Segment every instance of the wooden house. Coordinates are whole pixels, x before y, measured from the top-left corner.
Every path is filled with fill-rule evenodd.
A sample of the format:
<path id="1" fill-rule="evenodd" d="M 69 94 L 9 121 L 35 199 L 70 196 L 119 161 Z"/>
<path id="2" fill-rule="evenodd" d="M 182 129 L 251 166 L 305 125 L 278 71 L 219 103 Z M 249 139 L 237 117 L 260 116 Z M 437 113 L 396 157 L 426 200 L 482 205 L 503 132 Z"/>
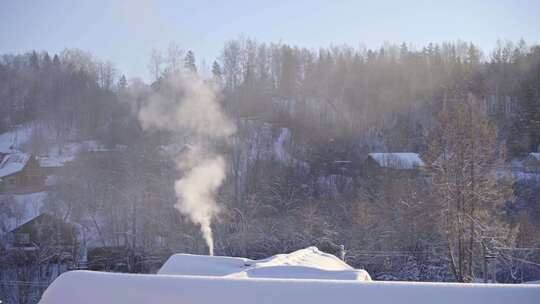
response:
<path id="1" fill-rule="evenodd" d="M 411 177 L 417 175 L 422 172 L 425 167 L 425 164 L 418 153 L 402 152 L 400 153 L 369 153 L 363 164 L 364 171 L 367 176 L 386 175 L 397 177 Z"/>
<path id="2" fill-rule="evenodd" d="M 11 238 L 11 248 L 22 248 L 26 249 L 52 247 L 55 248 L 63 248 L 70 252 L 76 247 L 77 243 L 76 231 L 75 226 L 47 213 L 42 213 L 36 217 L 17 227 L 10 232 Z"/>
<path id="3" fill-rule="evenodd" d="M 531 152 L 525 159 L 523 162 L 523 167 L 525 172 L 532 173 L 540 173 L 540 152 Z"/>
<path id="4" fill-rule="evenodd" d="M 29 154 L 18 152 L 4 155 L 0 161 L 0 193 L 28 193 L 37 192 L 43 190 L 45 179 L 37 159 L 33 156 Z"/>

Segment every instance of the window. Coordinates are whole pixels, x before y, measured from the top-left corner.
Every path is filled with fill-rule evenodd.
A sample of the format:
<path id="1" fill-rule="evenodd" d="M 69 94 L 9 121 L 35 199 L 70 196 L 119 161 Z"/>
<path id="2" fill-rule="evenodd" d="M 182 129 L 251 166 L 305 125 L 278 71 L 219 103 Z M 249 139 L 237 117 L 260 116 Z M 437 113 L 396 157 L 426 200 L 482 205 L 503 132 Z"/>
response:
<path id="1" fill-rule="evenodd" d="M 19 244 L 29 244 L 30 242 L 30 235 L 27 233 L 17 233 L 15 237 L 16 243 Z"/>

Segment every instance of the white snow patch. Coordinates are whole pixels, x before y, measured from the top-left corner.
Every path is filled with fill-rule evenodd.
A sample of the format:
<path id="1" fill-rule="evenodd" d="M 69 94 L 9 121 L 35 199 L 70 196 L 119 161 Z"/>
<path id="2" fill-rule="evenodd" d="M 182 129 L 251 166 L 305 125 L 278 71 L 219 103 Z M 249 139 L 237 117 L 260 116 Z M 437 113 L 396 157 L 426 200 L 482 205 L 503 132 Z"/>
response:
<path id="1" fill-rule="evenodd" d="M 424 162 L 423 162 L 418 153 L 403 152 L 399 153 L 369 153 L 369 156 L 375 160 L 381 167 L 384 167 L 398 169 L 413 169 L 417 167 L 421 167 L 425 166 Z"/>
<path id="2" fill-rule="evenodd" d="M 539 161 L 540 161 L 540 152 L 533 152 L 529 153 L 529 155 Z"/>
<path id="3" fill-rule="evenodd" d="M 274 150 L 274 154 L 278 160 L 284 163 L 289 164 L 297 168 L 301 168 L 305 171 L 309 170 L 309 165 L 303 161 L 299 160 L 295 158 L 290 154 L 286 148 L 287 143 L 292 141 L 292 135 L 290 129 L 286 128 L 280 128 L 279 134 L 273 145 Z"/>
<path id="4" fill-rule="evenodd" d="M 517 180 L 528 181 L 540 181 L 540 173 L 535 173 L 517 172 L 512 172 L 513 177 L 517 179 Z M 508 175 L 507 173 L 505 176 Z"/>
<path id="5" fill-rule="evenodd" d="M 159 275 L 178 275 L 201 276 L 227 276 L 244 270 L 246 263 L 250 262 L 250 259 L 237 257 L 213 256 L 202 255 L 180 254 L 174 254 L 165 263 L 158 272 Z"/>
<path id="6" fill-rule="evenodd" d="M 0 162 L 0 178 L 8 176 L 19 172 L 23 170 L 32 155 L 26 153 L 16 152 L 17 153 L 12 153 L 5 156 Z"/>
<path id="7" fill-rule="evenodd" d="M 323 189 L 325 195 L 331 197 L 336 197 L 341 194 L 346 193 L 352 190 L 353 186 L 353 180 L 351 177 L 340 175 L 333 174 L 331 175 L 319 176 L 316 181 L 316 184 L 319 189 Z"/>
<path id="8" fill-rule="evenodd" d="M 62 167 L 67 163 L 73 161 L 79 153 L 107 152 L 116 151 L 123 151 L 127 149 L 127 146 L 123 145 L 116 145 L 110 149 L 96 140 L 87 140 L 87 141 L 67 143 L 67 144 L 52 146 L 46 154 L 39 156 L 40 166 L 45 168 L 56 167 Z"/>
<path id="9" fill-rule="evenodd" d="M 158 272 L 159 275 L 183 275 L 231 277 L 240 278 L 269 278 L 292 279 L 318 279 L 371 281 L 369 274 L 364 270 L 355 269 L 336 257 L 322 252 L 315 247 L 310 247 L 287 254 L 276 255 L 262 260 L 251 260 L 246 258 L 205 256 L 184 254 L 176 254 L 170 257 Z"/>

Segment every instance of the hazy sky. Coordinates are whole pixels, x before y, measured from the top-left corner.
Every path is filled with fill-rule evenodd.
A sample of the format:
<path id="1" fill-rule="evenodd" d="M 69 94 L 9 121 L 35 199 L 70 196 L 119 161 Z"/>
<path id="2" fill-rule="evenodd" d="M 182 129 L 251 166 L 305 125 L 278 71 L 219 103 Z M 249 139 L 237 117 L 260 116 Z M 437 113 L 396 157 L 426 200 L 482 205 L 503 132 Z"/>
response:
<path id="1" fill-rule="evenodd" d="M 384 42 L 405 42 L 420 46 L 429 42 L 453 41 L 459 39 L 475 42 L 487 52 L 493 47 L 498 38 L 516 40 L 523 38 L 530 43 L 540 43 L 540 0 L 422 1 L 372 1 L 308 0 L 288 1 L 224 0 L 220 1 L 126 0 L 0 0 L 0 53 L 18 53 L 33 49 L 58 52 L 64 48 L 78 48 L 89 51 L 99 58 L 111 61 L 129 77 L 138 76 L 147 76 L 147 62 L 152 48 L 165 49 L 170 41 L 174 39 L 183 49 L 193 49 L 198 60 L 205 58 L 208 64 L 218 56 L 224 41 L 242 35 L 255 38 L 260 41 L 281 41 L 307 47 L 327 46 L 346 43 L 355 47 L 362 43 L 368 47 L 378 47 Z"/>

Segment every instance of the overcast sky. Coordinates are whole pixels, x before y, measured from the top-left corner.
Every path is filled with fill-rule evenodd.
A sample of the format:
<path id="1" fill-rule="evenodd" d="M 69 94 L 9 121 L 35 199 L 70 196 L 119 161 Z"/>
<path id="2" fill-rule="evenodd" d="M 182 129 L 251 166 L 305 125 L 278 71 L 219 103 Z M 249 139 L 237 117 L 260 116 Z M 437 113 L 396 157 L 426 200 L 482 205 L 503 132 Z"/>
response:
<path id="1" fill-rule="evenodd" d="M 175 40 L 183 49 L 193 49 L 199 61 L 204 58 L 209 65 L 219 54 L 224 41 L 244 35 L 262 41 L 281 41 L 301 46 L 312 47 L 346 44 L 354 46 L 378 47 L 385 41 L 398 43 L 405 42 L 418 46 L 431 42 L 453 41 L 458 39 L 474 42 L 487 51 L 493 48 L 498 38 L 516 40 L 523 38 L 529 43 L 540 43 L 540 0 L 505 0 L 399 1 L 291 0 L 287 1 L 225 0 L 221 1 L 127 0 L 0 0 L 0 53 L 19 53 L 34 49 L 55 53 L 65 48 L 78 48 L 89 51 L 99 58 L 112 61 L 118 69 L 130 77 L 148 75 L 147 64 L 152 48 L 165 49 L 170 41 Z"/>

